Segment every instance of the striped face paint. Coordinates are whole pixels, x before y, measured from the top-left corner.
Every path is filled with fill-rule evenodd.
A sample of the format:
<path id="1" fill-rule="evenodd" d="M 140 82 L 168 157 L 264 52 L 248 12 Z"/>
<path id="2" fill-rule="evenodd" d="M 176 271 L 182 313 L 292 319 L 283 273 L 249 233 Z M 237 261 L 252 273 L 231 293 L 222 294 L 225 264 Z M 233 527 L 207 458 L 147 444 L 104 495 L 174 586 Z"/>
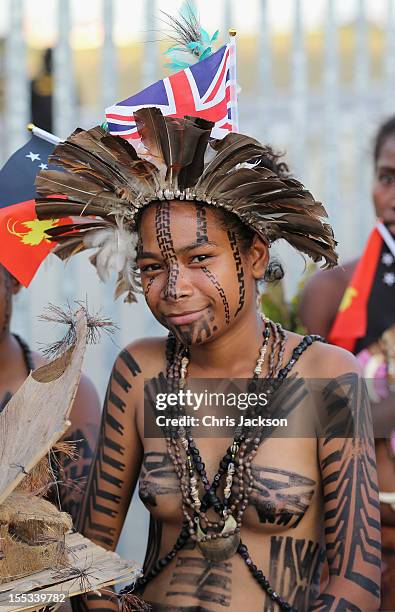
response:
<path id="1" fill-rule="evenodd" d="M 203 344 L 230 327 L 235 318 L 240 316 L 246 305 L 252 306 L 255 317 L 255 280 L 251 277 L 251 282 L 246 284 L 242 257 L 235 234 L 223 228 L 214 208 L 197 203 L 173 201 L 163 201 L 148 207 L 142 214 L 139 226 L 140 240 L 138 260 L 144 292 L 149 307 L 159 322 L 172 331 L 184 345 Z"/>

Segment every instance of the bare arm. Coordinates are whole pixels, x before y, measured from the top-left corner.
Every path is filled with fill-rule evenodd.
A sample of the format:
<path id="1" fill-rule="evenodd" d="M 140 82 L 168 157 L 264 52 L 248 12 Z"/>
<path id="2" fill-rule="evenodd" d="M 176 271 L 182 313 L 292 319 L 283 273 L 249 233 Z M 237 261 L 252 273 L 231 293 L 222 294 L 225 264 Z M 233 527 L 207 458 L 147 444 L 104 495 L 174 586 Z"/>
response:
<path id="1" fill-rule="evenodd" d="M 326 589 L 320 595 L 312 609 L 327 612 L 339 610 L 378 610 L 380 601 L 380 512 L 373 437 L 370 410 L 365 388 L 356 368 L 354 372 L 342 374 L 331 380 L 325 389 L 325 404 L 328 420 L 325 437 L 319 440 L 319 459 L 322 473 L 326 548 L 330 579 Z"/>

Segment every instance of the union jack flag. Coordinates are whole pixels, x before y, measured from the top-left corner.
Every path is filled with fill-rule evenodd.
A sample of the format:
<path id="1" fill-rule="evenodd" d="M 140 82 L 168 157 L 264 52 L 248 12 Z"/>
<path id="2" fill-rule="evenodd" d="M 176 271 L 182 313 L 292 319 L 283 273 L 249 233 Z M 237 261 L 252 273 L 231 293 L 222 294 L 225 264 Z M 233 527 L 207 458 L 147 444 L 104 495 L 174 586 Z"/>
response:
<path id="1" fill-rule="evenodd" d="M 106 118 L 110 134 L 121 136 L 127 140 L 138 140 L 139 136 L 132 112 L 145 107 L 158 107 L 164 115 L 180 117 L 187 115 L 197 116 L 215 122 L 211 135 L 216 138 L 222 138 L 230 131 L 234 131 L 232 116 L 231 89 L 234 85 L 231 81 L 230 61 L 233 61 L 234 47 L 230 44 L 222 47 L 216 52 L 207 58 L 193 65 L 151 85 L 140 92 L 106 109 Z"/>

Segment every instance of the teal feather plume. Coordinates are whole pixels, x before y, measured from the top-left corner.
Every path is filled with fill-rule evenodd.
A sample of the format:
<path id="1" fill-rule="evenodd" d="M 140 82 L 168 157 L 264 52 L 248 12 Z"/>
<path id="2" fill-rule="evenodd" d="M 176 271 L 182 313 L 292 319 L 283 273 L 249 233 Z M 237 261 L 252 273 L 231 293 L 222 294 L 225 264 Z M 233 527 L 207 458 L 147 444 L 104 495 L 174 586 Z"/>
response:
<path id="1" fill-rule="evenodd" d="M 179 12 L 179 17 L 176 18 L 162 11 L 166 18 L 166 22 L 171 28 L 172 33 L 170 37 L 175 43 L 163 53 L 169 57 L 170 61 L 164 65 L 171 70 L 181 70 L 187 68 L 201 60 L 205 59 L 215 52 L 215 44 L 219 35 L 219 30 L 216 30 L 212 36 L 201 26 L 196 8 L 194 4 L 191 0 L 185 0 Z"/>

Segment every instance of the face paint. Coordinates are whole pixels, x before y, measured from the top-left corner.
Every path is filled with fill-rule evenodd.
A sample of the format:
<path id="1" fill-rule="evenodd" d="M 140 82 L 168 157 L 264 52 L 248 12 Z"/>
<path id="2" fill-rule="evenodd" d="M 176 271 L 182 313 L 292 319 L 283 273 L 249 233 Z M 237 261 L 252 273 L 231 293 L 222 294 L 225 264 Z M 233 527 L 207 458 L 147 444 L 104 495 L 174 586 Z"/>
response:
<path id="1" fill-rule="evenodd" d="M 194 344 L 200 344 L 208 340 L 217 329 L 217 325 L 213 325 L 215 318 L 210 308 L 208 310 L 207 315 L 205 314 L 197 321 L 187 325 L 179 326 L 175 326 L 173 330 L 175 334 L 182 343 L 187 346 Z"/>
<path id="2" fill-rule="evenodd" d="M 207 317 L 203 319 L 200 323 L 199 328 L 197 331 L 196 340 L 196 344 L 200 344 L 209 339 L 212 335 L 212 333 L 216 331 L 217 327 L 218 326 L 212 325 L 212 321 L 214 321 L 214 317 L 207 316 Z"/>
<path id="3" fill-rule="evenodd" d="M 208 242 L 207 225 L 207 216 L 205 207 L 201 205 L 196 205 L 197 224 L 196 239 L 197 243 L 204 243 Z M 221 298 L 224 308 L 226 324 L 229 325 L 230 319 L 229 305 L 223 288 L 214 274 L 206 267 L 202 267 L 202 271 L 204 272 L 218 292 Z M 206 321 L 206 326 L 201 332 L 205 331 L 207 335 L 210 322 Z"/>
<path id="4" fill-rule="evenodd" d="M 217 330 L 217 326 L 213 325 L 215 318 L 211 309 L 206 313 L 197 321 L 179 328 L 175 328 L 174 332 L 184 344 L 189 345 L 193 343 L 200 344 L 211 337 L 213 332 Z M 201 244 L 208 244 L 207 221 L 206 209 L 203 205 L 195 204 L 196 216 L 196 243 Z M 203 272 L 209 277 L 212 283 L 215 278 L 206 267 L 202 267 Z M 225 311 L 229 312 L 229 309 L 224 291 L 221 296 L 225 307 Z M 220 292 L 220 284 L 216 282 L 216 289 Z"/>
<path id="5" fill-rule="evenodd" d="M 197 224 L 196 241 L 199 243 L 204 243 L 208 242 L 207 227 L 207 218 L 205 206 L 197 204 L 196 206 Z"/>
<path id="6" fill-rule="evenodd" d="M 144 250 L 144 247 L 142 238 L 140 234 L 139 234 L 138 238 L 137 249 L 136 248 L 137 254 L 137 259 Z"/>
<path id="7" fill-rule="evenodd" d="M 244 273 L 241 256 L 238 246 L 237 242 L 237 238 L 234 232 L 228 230 L 228 236 L 234 259 L 235 263 L 238 283 L 239 289 L 239 301 L 237 309 L 234 316 L 236 317 L 243 307 L 245 300 L 245 290 Z"/>
<path id="8" fill-rule="evenodd" d="M 155 279 L 156 278 L 152 278 L 154 277 L 150 278 L 146 287 L 144 290 L 145 299 L 146 298 L 147 298 L 149 294 L 150 289 Z"/>
<path id="9" fill-rule="evenodd" d="M 149 293 L 151 286 L 156 278 L 150 278 L 147 283 L 144 289 L 144 285 L 143 287 L 143 292 L 146 299 L 148 298 Z M 137 250 L 137 258 L 139 258 L 144 251 L 144 246 L 143 241 L 140 235 L 139 236 Z"/>
<path id="10" fill-rule="evenodd" d="M 227 232 L 222 226 L 215 209 L 193 203 L 176 201 L 165 201 L 148 207 L 141 215 L 139 230 L 144 249 L 139 251 L 139 266 L 147 303 L 157 320 L 174 334 L 184 345 L 201 344 L 210 341 L 230 328 L 234 319 L 233 313 L 238 313 L 238 322 L 250 312 L 255 318 L 255 279 L 252 272 L 247 277 L 246 266 L 235 237 Z"/>
<path id="11" fill-rule="evenodd" d="M 208 309 L 208 312 L 203 314 L 198 321 L 188 324 L 180 326 L 174 326 L 173 330 L 175 334 L 184 344 L 189 345 L 195 343 L 200 344 L 209 339 L 218 328 L 216 325 L 212 325 L 215 319 L 212 309 Z M 195 205 L 196 215 L 196 244 L 208 244 L 207 223 L 207 217 L 205 207 L 201 205 Z M 228 325 L 230 320 L 229 307 L 224 290 L 212 272 L 203 266 L 201 269 L 210 280 L 220 295 L 224 308 L 226 323 Z"/>
<path id="12" fill-rule="evenodd" d="M 218 292 L 220 296 L 224 309 L 226 326 L 230 324 L 230 311 L 228 301 L 223 288 L 214 274 L 210 270 L 205 267 L 202 267 L 202 270 L 209 279 Z"/>
<path id="13" fill-rule="evenodd" d="M 171 232 L 170 221 L 170 203 L 166 201 L 157 206 L 156 213 L 156 236 L 160 251 L 164 260 L 167 264 L 169 269 L 168 280 L 165 292 L 165 297 L 169 297 L 173 299 L 177 299 L 176 286 L 179 273 L 179 267 L 176 254 L 174 248 Z"/>

